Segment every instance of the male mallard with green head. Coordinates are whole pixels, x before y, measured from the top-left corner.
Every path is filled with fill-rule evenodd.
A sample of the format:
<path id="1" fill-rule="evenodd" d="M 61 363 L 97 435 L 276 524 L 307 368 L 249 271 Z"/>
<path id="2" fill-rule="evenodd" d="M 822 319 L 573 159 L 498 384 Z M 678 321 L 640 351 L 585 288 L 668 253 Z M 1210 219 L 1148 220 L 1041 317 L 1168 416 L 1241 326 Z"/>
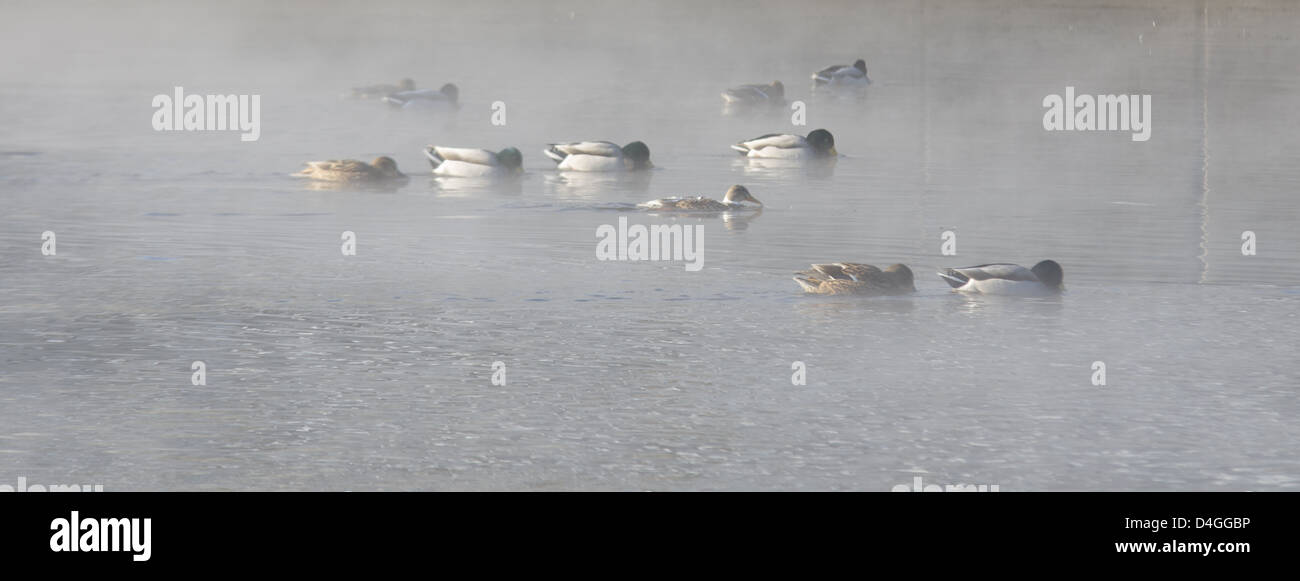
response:
<path id="1" fill-rule="evenodd" d="M 497 152 L 484 149 L 443 147 L 430 145 L 425 148 L 424 153 L 432 165 L 432 173 L 439 176 L 470 177 L 505 176 L 522 173 L 522 156 L 518 149 L 509 147 Z"/>
<path id="2" fill-rule="evenodd" d="M 557 168 L 561 170 L 598 172 L 609 171 L 640 170 L 653 168 L 650 158 L 650 151 L 647 145 L 640 141 L 635 141 L 621 147 L 614 143 L 606 141 L 583 141 L 577 142 L 548 144 L 544 152 L 547 157 L 557 162 Z"/>
<path id="3" fill-rule="evenodd" d="M 988 264 L 969 267 L 949 268 L 937 274 L 957 291 L 967 293 L 1025 296 L 1042 296 L 1060 293 L 1064 290 L 1063 281 L 1063 271 L 1059 263 L 1052 260 L 1043 260 L 1030 269 L 1015 264 L 1005 263 Z"/>
<path id="4" fill-rule="evenodd" d="M 830 132 L 824 129 L 818 129 L 809 133 L 807 137 L 791 134 L 768 134 L 732 145 L 731 148 L 751 158 L 797 159 L 820 158 L 832 158 L 837 156 L 834 139 Z"/>

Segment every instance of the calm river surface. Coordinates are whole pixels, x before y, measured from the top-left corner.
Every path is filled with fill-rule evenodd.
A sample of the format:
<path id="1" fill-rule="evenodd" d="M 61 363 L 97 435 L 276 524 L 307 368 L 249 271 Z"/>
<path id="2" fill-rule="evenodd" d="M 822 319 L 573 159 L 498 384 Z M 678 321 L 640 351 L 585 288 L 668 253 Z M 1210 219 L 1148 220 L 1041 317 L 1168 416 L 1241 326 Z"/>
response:
<path id="1" fill-rule="evenodd" d="M 0 35 L 0 202 L 0 483 L 91 483 L 113 490 L 884 490 L 903 483 L 986 484 L 1017 490 L 1300 490 L 1300 268 L 1300 7 L 1294 3 L 1094 2 L 593 3 L 413 4 L 371 2 L 310 9 L 297 3 L 215 2 L 204 8 L 155 3 L 9 3 Z M 243 143 L 235 132 L 154 132 L 151 99 L 178 86 L 193 94 L 260 94 L 261 139 Z M 1045 132 L 1043 99 L 1070 86 L 1081 94 L 1152 95 L 1151 140 L 1133 141 L 1128 132 Z M 703 270 L 688 273 L 681 262 L 597 261 L 595 229 L 623 216 L 633 223 L 703 226 Z M 1046 259 L 1064 265 L 1067 293 L 1047 300 L 957 296 L 934 274 L 940 267 Z M 908 263 L 917 274 L 914 297 L 805 297 L 790 275 L 813 262 Z M 549 141 L 646 141 L 657 169 L 623 176 L 560 173 L 540 152 Z M 763 133 L 830 129 L 841 156 L 832 168 L 748 163 L 727 146 Z M 525 174 L 505 183 L 432 177 L 420 149 L 426 144 L 522 150 Z M 393 157 L 411 181 L 388 190 L 322 189 L 289 176 L 308 159 Z M 339 97 L 349 87 L 404 78 L 461 87 L 459 111 L 400 111 Z M 766 204 L 760 216 L 675 218 L 637 213 L 629 204 L 671 195 L 720 195 L 740 183 Z M 721 89 L 777 79 L 806 107 L 807 127 L 793 127 L 789 109 L 723 115 Z M 874 83 L 863 92 L 813 94 L 809 73 L 864 57 Z M 41 255 L 43 231 L 57 233 L 57 255 Z M 340 253 L 342 231 L 356 233 L 356 256 Z M 206 385 L 191 385 L 192 362 L 205 362 Z M 1242 255 L 1243 231 L 1255 233 L 1256 255 Z M 941 255 L 942 235 L 955 234 L 956 256 Z M 793 363 L 806 365 L 806 385 L 792 385 Z M 505 105 L 506 124 L 490 123 L 495 101 Z M 505 364 L 505 386 L 492 383 L 495 361 Z M 1094 362 L 1105 363 L 1105 386 L 1094 385 Z"/>

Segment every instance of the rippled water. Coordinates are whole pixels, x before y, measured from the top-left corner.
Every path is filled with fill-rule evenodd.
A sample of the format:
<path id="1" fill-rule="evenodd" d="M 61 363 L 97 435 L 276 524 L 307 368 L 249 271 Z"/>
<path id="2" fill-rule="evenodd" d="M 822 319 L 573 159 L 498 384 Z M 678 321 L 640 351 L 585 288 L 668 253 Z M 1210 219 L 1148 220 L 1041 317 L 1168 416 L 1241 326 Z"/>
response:
<path id="1" fill-rule="evenodd" d="M 0 482 L 97 482 L 109 490 L 384 489 L 888 489 L 900 483 L 997 484 L 1001 490 L 1271 490 L 1300 488 L 1297 412 L 1300 283 L 1297 185 L 1300 9 L 1291 3 L 1219 4 L 867 3 L 596 6 L 564 3 L 457 8 L 382 4 L 310 10 L 295 4 L 215 3 L 210 11 L 144 4 L 125 7 L 18 5 L 0 29 L 14 61 L 0 64 L 0 245 Z M 596 260 L 595 229 L 625 216 L 642 225 L 674 221 L 628 211 L 628 204 L 669 195 L 719 195 L 742 182 L 767 206 L 747 219 L 679 218 L 705 229 L 704 268 Z M 262 139 L 243 144 L 235 133 L 154 133 L 150 98 L 179 84 L 193 92 L 261 94 Z M 1127 133 L 1044 132 L 1042 99 L 1072 85 L 1081 93 L 1153 95 L 1152 140 L 1133 143 Z M 1048 300 L 955 296 L 933 273 L 938 267 L 1045 258 L 1065 266 L 1067 294 Z M 916 296 L 873 299 L 804 297 L 789 276 L 810 262 L 907 262 L 918 275 Z M 644 139 L 658 168 L 645 176 L 560 175 L 540 153 L 547 141 Z M 831 169 L 746 164 L 727 145 L 765 132 L 830 128 L 842 156 Z M 425 144 L 522 149 L 527 173 L 504 184 L 430 177 L 419 149 Z M 390 190 L 321 190 L 287 176 L 308 159 L 391 155 L 413 179 Z M 464 106 L 457 112 L 402 112 L 337 98 L 347 87 L 405 77 L 429 87 L 456 81 Z M 808 127 L 792 128 L 787 110 L 724 116 L 718 94 L 726 86 L 775 80 L 808 106 Z M 864 94 L 812 95 L 809 72 L 863 56 L 875 82 Z M 206 362 L 207 386 L 191 386 L 191 361 Z M 57 256 L 41 256 L 41 232 L 57 233 Z M 357 256 L 340 254 L 342 231 L 357 233 Z M 957 256 L 939 254 L 944 231 L 956 233 Z M 493 101 L 507 104 L 506 126 L 489 123 Z M 1242 231 L 1256 233 L 1258 254 L 1242 256 Z M 807 365 L 807 386 L 791 385 L 794 361 Z M 506 364 L 507 385 L 492 385 L 492 362 Z M 1106 386 L 1092 385 L 1094 360 L 1106 363 Z"/>

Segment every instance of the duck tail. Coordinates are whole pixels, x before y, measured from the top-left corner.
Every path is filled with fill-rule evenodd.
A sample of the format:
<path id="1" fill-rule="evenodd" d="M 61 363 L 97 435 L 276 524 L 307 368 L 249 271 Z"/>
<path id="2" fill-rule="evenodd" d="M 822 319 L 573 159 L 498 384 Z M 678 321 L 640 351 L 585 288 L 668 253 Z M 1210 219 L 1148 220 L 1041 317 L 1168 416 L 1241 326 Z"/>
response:
<path id="1" fill-rule="evenodd" d="M 939 276 L 953 288 L 959 288 L 965 285 L 969 280 L 969 278 L 952 269 L 946 269 L 943 271 L 938 273 Z"/>
<path id="2" fill-rule="evenodd" d="M 433 169 L 437 169 L 445 160 L 439 156 L 434 146 L 426 146 L 424 153 L 429 160 Z"/>
<path id="3" fill-rule="evenodd" d="M 729 146 L 734 150 L 742 154 L 749 154 L 750 149 L 742 144 L 736 144 Z"/>
<path id="4" fill-rule="evenodd" d="M 802 288 L 806 292 L 817 292 L 820 287 L 820 282 L 813 280 L 796 276 L 797 277 L 792 277 Z"/>
<path id="5" fill-rule="evenodd" d="M 566 156 L 563 152 L 559 151 L 555 144 L 550 144 L 547 148 L 543 150 L 544 155 L 558 163 L 563 162 Z"/>

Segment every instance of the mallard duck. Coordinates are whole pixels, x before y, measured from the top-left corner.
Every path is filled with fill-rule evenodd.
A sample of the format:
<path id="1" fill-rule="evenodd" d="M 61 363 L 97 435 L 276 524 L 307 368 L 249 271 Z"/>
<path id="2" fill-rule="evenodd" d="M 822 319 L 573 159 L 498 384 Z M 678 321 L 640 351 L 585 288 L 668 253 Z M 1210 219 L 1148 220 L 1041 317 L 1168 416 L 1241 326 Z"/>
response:
<path id="1" fill-rule="evenodd" d="M 808 293 L 833 294 L 897 295 L 915 292 L 913 273 L 907 266 L 900 263 L 891 265 L 882 270 L 870 264 L 848 263 L 833 263 L 831 264 L 812 264 L 812 270 L 798 272 L 794 279 Z"/>
<path id="2" fill-rule="evenodd" d="M 403 109 L 434 106 L 438 105 L 456 107 L 458 106 L 459 89 L 455 84 L 447 83 L 438 90 L 426 89 L 394 92 L 383 97 L 383 101 L 394 107 Z"/>
<path id="3" fill-rule="evenodd" d="M 578 142 L 551 144 L 543 151 L 545 155 L 558 163 L 558 169 L 577 171 L 607 171 L 640 170 L 652 168 L 649 147 L 641 141 L 631 142 L 621 148 L 614 143 L 606 141 L 584 141 Z"/>
<path id="4" fill-rule="evenodd" d="M 999 263 L 957 268 L 949 268 L 937 274 L 959 292 L 1027 296 L 1055 294 L 1063 290 L 1063 271 L 1060 265 L 1052 260 L 1043 260 L 1030 269 L 1015 264 Z"/>
<path id="5" fill-rule="evenodd" d="M 296 177 L 303 177 L 325 181 L 348 182 L 376 182 L 381 181 L 407 179 L 406 175 L 398 171 L 395 161 L 391 157 L 384 156 L 374 159 L 370 164 L 357 160 L 340 160 L 312 161 L 306 162 L 307 167 L 298 173 L 292 174 Z"/>
<path id="6" fill-rule="evenodd" d="M 751 158 L 773 158 L 794 159 L 836 157 L 838 154 L 835 148 L 834 139 L 830 132 L 824 129 L 816 129 L 806 137 L 790 134 L 768 134 L 732 145 L 731 148 Z"/>
<path id="7" fill-rule="evenodd" d="M 751 195 L 743 185 L 733 185 L 727 190 L 723 201 L 702 197 L 676 197 L 654 200 L 636 205 L 639 209 L 659 211 L 716 212 L 753 210 L 761 209 L 762 203 Z"/>
<path id="8" fill-rule="evenodd" d="M 515 148 L 511 147 L 495 152 L 484 149 L 439 147 L 430 145 L 424 151 L 432 166 L 432 173 L 440 176 L 475 177 L 510 175 L 522 172 L 522 154 Z"/>
<path id="9" fill-rule="evenodd" d="M 811 75 L 815 85 L 866 85 L 872 83 L 867 74 L 867 68 L 864 60 L 858 59 L 852 66 L 844 65 L 831 65 Z"/>
<path id="10" fill-rule="evenodd" d="M 765 104 L 776 105 L 784 105 L 785 101 L 783 84 L 779 80 L 767 85 L 753 84 L 743 85 L 727 89 L 721 94 L 725 103 L 729 105 L 761 105 Z"/>
<path id="11" fill-rule="evenodd" d="M 415 90 L 415 82 L 408 78 L 403 78 L 396 85 L 388 84 L 382 84 L 360 87 L 355 87 L 351 89 L 350 97 L 356 99 L 378 99 L 394 93 Z"/>

